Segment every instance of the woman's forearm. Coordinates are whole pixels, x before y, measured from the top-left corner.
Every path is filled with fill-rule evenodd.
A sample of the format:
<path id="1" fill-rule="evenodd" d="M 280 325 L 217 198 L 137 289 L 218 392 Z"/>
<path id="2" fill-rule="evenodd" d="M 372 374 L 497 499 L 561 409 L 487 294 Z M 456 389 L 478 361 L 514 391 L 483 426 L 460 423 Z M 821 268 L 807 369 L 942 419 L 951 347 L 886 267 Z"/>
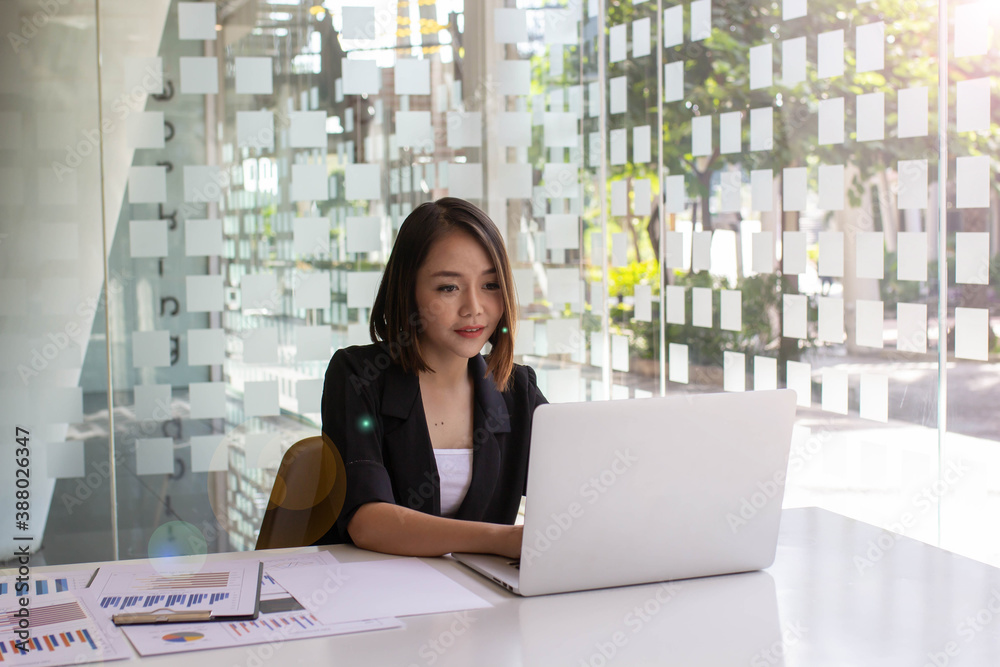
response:
<path id="1" fill-rule="evenodd" d="M 371 502 L 363 505 L 356 511 L 348 527 L 352 539 L 358 547 L 378 552 L 409 556 L 434 557 L 453 552 L 496 553 L 500 550 L 501 531 L 508 526 L 484 522 L 460 520 L 434 516 L 415 510 L 384 502 Z"/>

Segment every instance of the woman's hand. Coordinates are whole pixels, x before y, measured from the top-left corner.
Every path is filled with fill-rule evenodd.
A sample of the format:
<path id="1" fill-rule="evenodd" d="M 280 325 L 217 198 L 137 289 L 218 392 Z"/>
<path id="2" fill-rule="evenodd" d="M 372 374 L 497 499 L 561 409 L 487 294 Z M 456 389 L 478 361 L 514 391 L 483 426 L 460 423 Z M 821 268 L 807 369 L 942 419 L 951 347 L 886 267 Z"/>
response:
<path id="1" fill-rule="evenodd" d="M 523 525 L 513 525 L 511 526 L 502 526 L 499 532 L 495 553 L 510 558 L 516 559 L 520 557 L 523 535 Z"/>

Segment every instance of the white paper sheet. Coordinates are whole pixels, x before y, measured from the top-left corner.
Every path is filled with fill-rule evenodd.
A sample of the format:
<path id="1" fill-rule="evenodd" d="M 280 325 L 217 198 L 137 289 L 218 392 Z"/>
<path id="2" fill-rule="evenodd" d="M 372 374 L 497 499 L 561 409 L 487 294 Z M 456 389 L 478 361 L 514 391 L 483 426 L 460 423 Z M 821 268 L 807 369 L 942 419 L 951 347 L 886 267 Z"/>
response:
<path id="1" fill-rule="evenodd" d="M 752 255 L 751 268 L 754 273 L 772 273 L 774 270 L 775 248 L 773 232 L 768 231 L 753 233 L 751 237 Z"/>
<path id="2" fill-rule="evenodd" d="M 665 178 L 666 184 L 665 188 L 666 210 L 670 213 L 678 213 L 683 212 L 686 202 L 686 191 L 684 177 L 683 175 L 670 175 Z"/>
<path id="3" fill-rule="evenodd" d="M 174 462 L 173 439 L 169 437 L 161 438 L 138 438 L 135 445 L 136 459 L 136 474 L 141 475 L 159 475 L 172 474 L 174 470 Z"/>
<path id="4" fill-rule="evenodd" d="M 910 160 L 900 161 L 898 165 L 898 194 L 897 205 L 900 210 L 918 210 L 927 208 L 929 199 L 928 168 L 928 160 Z"/>
<path id="5" fill-rule="evenodd" d="M 682 232 L 671 232 L 667 231 L 665 235 L 666 249 L 666 262 L 667 268 L 685 268 L 686 249 L 685 236 Z"/>
<path id="6" fill-rule="evenodd" d="M 136 331 L 132 333 L 133 367 L 137 368 L 166 366 L 170 366 L 170 351 L 169 332 L 165 330 L 155 331 Z"/>
<path id="7" fill-rule="evenodd" d="M 765 107 L 750 110 L 750 150 L 754 151 L 773 150 L 773 107 Z"/>
<path id="8" fill-rule="evenodd" d="M 652 286 L 647 284 L 637 284 L 634 288 L 634 297 L 635 301 L 633 317 L 636 321 L 652 322 Z"/>
<path id="9" fill-rule="evenodd" d="M 611 340 L 612 348 L 611 363 L 612 371 L 629 372 L 629 360 L 628 337 L 612 333 Z"/>
<path id="10" fill-rule="evenodd" d="M 845 339 L 844 314 L 844 302 L 842 298 L 826 297 L 819 296 L 817 300 L 818 304 L 818 327 L 817 340 L 824 342 L 837 343 L 843 343 Z"/>
<path id="11" fill-rule="evenodd" d="M 955 356 L 959 358 L 983 361 L 988 361 L 988 350 L 989 310 L 985 308 L 971 308 L 955 307 Z"/>
<path id="12" fill-rule="evenodd" d="M 278 389 L 278 380 L 272 381 L 248 381 L 244 383 L 244 412 L 246 417 L 263 416 L 275 416 L 279 414 Z"/>
<path id="13" fill-rule="evenodd" d="M 611 234 L 612 243 L 611 256 L 611 266 L 617 268 L 627 267 L 628 263 L 628 235 L 624 232 L 616 232 Z"/>
<path id="14" fill-rule="evenodd" d="M 822 369 L 822 410 L 846 415 L 848 411 L 848 373 L 844 370 L 829 367 Z"/>
<path id="15" fill-rule="evenodd" d="M 819 243 L 818 276 L 844 277 L 844 233 L 837 231 L 819 233 Z"/>
<path id="16" fill-rule="evenodd" d="M 129 221 L 130 256 L 134 258 L 143 258 L 166 257 L 168 249 L 168 220 L 133 220 Z"/>
<path id="17" fill-rule="evenodd" d="M 783 20 L 786 20 L 803 17 L 807 15 L 807 0 L 782 0 L 782 16 Z"/>
<path id="18" fill-rule="evenodd" d="M 272 577 L 297 599 L 323 623 L 339 623 L 369 619 L 440 613 L 493 607 L 490 603 L 418 559 L 403 557 L 387 560 L 341 564 L 334 566 L 309 566 L 274 570 Z M 322 603 L 310 594 L 324 582 L 334 582 L 335 590 Z"/>
<path id="19" fill-rule="evenodd" d="M 380 189 L 381 181 L 380 164 L 350 164 L 345 167 L 345 195 L 348 200 L 358 199 L 362 200 L 377 199 L 381 198 Z"/>
<path id="20" fill-rule="evenodd" d="M 987 54 L 989 47 L 989 33 L 990 25 L 989 21 L 983 19 L 991 9 L 995 0 L 982 0 L 978 2 L 971 2 L 955 6 L 954 54 L 956 58 L 971 56 L 979 56 Z"/>
<path id="21" fill-rule="evenodd" d="M 643 164 L 651 161 L 651 127 L 648 125 L 633 128 L 633 162 L 636 164 Z"/>
<path id="22" fill-rule="evenodd" d="M 666 322 L 672 324 L 686 324 L 686 289 L 684 286 L 672 285 L 666 285 Z"/>
<path id="23" fill-rule="evenodd" d="M 870 24 L 858 26 L 856 30 L 856 50 L 857 68 L 858 73 L 884 70 L 885 42 L 885 25 L 882 21 Z"/>
<path id="24" fill-rule="evenodd" d="M 343 82 L 342 86 L 344 95 L 359 95 L 364 94 L 373 95 L 378 94 L 381 87 L 381 75 L 375 60 L 342 58 L 341 65 Z"/>
<path id="25" fill-rule="evenodd" d="M 712 9 L 711 0 L 695 0 L 690 4 L 691 38 L 692 42 L 706 39 L 711 36 L 712 24 Z"/>
<path id="26" fill-rule="evenodd" d="M 430 59 L 404 58 L 397 61 L 394 68 L 394 87 L 396 95 L 431 95 L 430 78 Z"/>
<path id="27" fill-rule="evenodd" d="M 724 391 L 731 392 L 741 392 L 745 391 L 746 385 L 746 367 L 745 354 L 728 351 L 723 351 Z"/>
<path id="28" fill-rule="evenodd" d="M 692 156 L 710 156 L 713 151 L 713 116 L 697 116 L 692 119 Z"/>
<path id="29" fill-rule="evenodd" d="M 956 157 L 956 172 L 955 176 L 956 194 L 956 207 L 960 209 L 971 208 L 988 208 L 990 204 L 991 158 L 987 155 L 982 156 L 964 157 Z"/>
<path id="30" fill-rule="evenodd" d="M 214 256 L 221 255 L 223 251 L 222 221 L 218 219 L 208 219 L 204 220 L 188 219 L 185 223 L 185 255 L 190 257 L 195 256 Z"/>
<path id="31" fill-rule="evenodd" d="M 807 44 L 805 36 L 782 41 L 782 83 L 786 86 L 793 86 L 804 81 L 806 76 L 807 50 Z"/>
<path id="32" fill-rule="evenodd" d="M 806 207 L 808 170 L 804 167 L 800 168 L 785 168 L 783 172 L 783 208 L 787 211 L 804 211 Z"/>
<path id="33" fill-rule="evenodd" d="M 185 308 L 186 312 L 221 312 L 224 308 L 224 294 L 223 275 L 193 275 L 185 276 L 185 285 L 186 289 Z"/>
<path id="34" fill-rule="evenodd" d="M 754 391 L 763 391 L 772 390 L 777 388 L 777 361 L 775 358 L 760 356 L 753 357 L 754 383 Z"/>
<path id="35" fill-rule="evenodd" d="M 498 44 L 528 42 L 527 9 L 503 8 L 494 8 L 494 42 Z"/>
<path id="36" fill-rule="evenodd" d="M 897 280 L 927 281 L 928 252 L 927 232 L 898 232 L 897 237 Z"/>
<path id="37" fill-rule="evenodd" d="M 845 165 L 820 165 L 818 173 L 819 208 L 828 211 L 836 211 L 843 210 L 845 206 Z"/>
<path id="38" fill-rule="evenodd" d="M 786 386 L 796 392 L 796 405 L 800 407 L 811 407 L 812 388 L 811 375 L 811 365 L 807 363 L 792 361 L 788 361 L 786 367 Z"/>
<path id="39" fill-rule="evenodd" d="M 217 57 L 179 57 L 180 90 L 181 94 L 218 94 L 218 70 Z"/>
<path id="40" fill-rule="evenodd" d="M 989 232 L 957 232 L 955 236 L 955 261 L 956 273 L 955 282 L 961 284 L 989 284 L 990 249 Z"/>
<path id="41" fill-rule="evenodd" d="M 742 172 L 738 170 L 728 170 L 720 172 L 720 212 L 725 213 L 736 213 L 740 211 L 742 207 Z"/>
<path id="42" fill-rule="evenodd" d="M 773 211 L 773 171 L 769 169 L 767 170 L 755 170 L 751 171 L 751 206 L 754 211 Z"/>
<path id="43" fill-rule="evenodd" d="M 722 289 L 720 292 L 720 328 L 724 330 L 737 331 L 742 330 L 742 294 L 740 290 L 730 290 Z"/>
<path id="44" fill-rule="evenodd" d="M 675 102 L 684 100 L 684 60 L 664 64 L 664 102 Z"/>
<path id="45" fill-rule="evenodd" d="M 885 95 L 881 92 L 867 94 L 858 95 L 856 101 L 856 120 L 857 124 L 856 137 L 859 142 L 885 140 Z"/>
<path id="46" fill-rule="evenodd" d="M 925 87 L 915 87 L 907 89 L 903 89 L 898 92 L 898 123 L 897 134 L 899 138 L 909 138 L 927 136 L 929 132 L 929 89 Z"/>
<path id="47" fill-rule="evenodd" d="M 859 346 L 882 349 L 884 345 L 883 341 L 884 335 L 884 306 L 883 301 L 857 300 L 855 315 L 855 342 Z"/>
<path id="48" fill-rule="evenodd" d="M 663 46 L 668 47 L 677 46 L 683 44 L 684 38 L 683 12 L 684 6 L 680 4 L 663 10 Z"/>
<path id="49" fill-rule="evenodd" d="M 272 57 L 235 57 L 235 93 L 240 94 L 269 95 L 273 94 L 273 70 Z"/>
<path id="50" fill-rule="evenodd" d="M 299 272 L 299 278 L 293 290 L 293 309 L 324 309 L 330 307 L 331 299 L 331 275 L 325 271 Z"/>
<path id="51" fill-rule="evenodd" d="M 611 78 L 609 82 L 609 113 L 613 114 L 620 113 L 624 113 L 627 109 L 627 77 L 623 76 Z"/>
<path id="52" fill-rule="evenodd" d="M 845 32 L 841 29 L 819 34 L 818 39 L 818 55 L 817 76 L 821 79 L 829 78 L 843 75 L 845 71 L 844 44 Z"/>
<path id="53" fill-rule="evenodd" d="M 377 251 L 381 249 L 381 218 L 377 216 L 348 216 L 346 220 L 346 252 L 351 253 Z"/>
<path id="54" fill-rule="evenodd" d="M 226 405 L 225 382 L 210 382 L 196 383 L 189 384 L 190 419 L 212 419 L 225 417 Z M 277 350 L 277 339 L 275 334 L 273 355 L 276 364 Z M 257 336 L 258 344 L 261 338 Z"/>
<path id="55" fill-rule="evenodd" d="M 884 279 L 884 232 L 858 232 L 856 236 L 856 276 L 860 278 L 875 279 Z"/>
<path id="56" fill-rule="evenodd" d="M 957 82 L 956 123 L 956 131 L 961 132 L 985 132 L 990 130 L 991 104 L 991 79 L 987 77 Z"/>
<path id="57" fill-rule="evenodd" d="M 904 352 L 927 353 L 927 304 L 920 304 L 897 303 L 897 350 Z"/>
<path id="58" fill-rule="evenodd" d="M 845 139 L 845 102 L 843 97 L 823 100 L 819 100 L 818 113 L 819 128 L 818 137 L 819 145 L 843 144 Z"/>
<path id="59" fill-rule="evenodd" d="M 545 230 L 547 247 L 551 249 L 579 249 L 580 216 L 569 214 L 547 214 L 545 218 Z"/>
<path id="60" fill-rule="evenodd" d="M 720 115 L 720 150 L 721 154 L 729 154 L 742 152 L 742 112 L 728 112 Z"/>
<path id="61" fill-rule="evenodd" d="M 163 203 L 167 202 L 166 171 L 166 166 L 131 166 L 129 170 L 128 187 L 130 204 L 143 203 Z"/>
<path id="62" fill-rule="evenodd" d="M 216 40 L 216 7 L 214 3 L 192 2 L 177 2 L 178 22 L 178 38 L 182 40 Z"/>
<path id="63" fill-rule="evenodd" d="M 651 54 L 651 19 L 647 17 L 632 22 L 632 57 L 637 58 Z"/>
<path id="64" fill-rule="evenodd" d="M 609 63 L 615 63 L 624 61 L 627 56 L 627 30 L 628 24 L 620 24 L 609 27 L 609 40 L 608 53 Z"/>
<path id="65" fill-rule="evenodd" d="M 712 328 L 713 324 L 713 290 L 710 288 L 692 287 L 692 324 L 697 327 Z"/>
<path id="66" fill-rule="evenodd" d="M 754 90 L 771 87 L 773 84 L 773 49 L 772 44 L 768 43 L 760 46 L 751 47 L 749 51 L 750 71 L 750 89 Z"/>
<path id="67" fill-rule="evenodd" d="M 689 380 L 688 369 L 688 347 L 686 344 L 668 343 L 668 379 L 672 382 L 687 384 Z"/>
<path id="68" fill-rule="evenodd" d="M 331 225 L 329 217 L 306 217 L 293 219 L 293 254 L 307 256 L 314 256 L 328 253 L 330 248 L 330 237 Z"/>
<path id="69" fill-rule="evenodd" d="M 782 321 L 782 335 L 786 337 L 802 339 L 807 338 L 807 297 L 803 295 L 795 295 L 783 294 Z"/>
<path id="70" fill-rule="evenodd" d="M 860 397 L 859 416 L 863 419 L 868 419 L 884 423 L 888 422 L 888 376 L 879 374 L 862 373 L 860 377 Z"/>

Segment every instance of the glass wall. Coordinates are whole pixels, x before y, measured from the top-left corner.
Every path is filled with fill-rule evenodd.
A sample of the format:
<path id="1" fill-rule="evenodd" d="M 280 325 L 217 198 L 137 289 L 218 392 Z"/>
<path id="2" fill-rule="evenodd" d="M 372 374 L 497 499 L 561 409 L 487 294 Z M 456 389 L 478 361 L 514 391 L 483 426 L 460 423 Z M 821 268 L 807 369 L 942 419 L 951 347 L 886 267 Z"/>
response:
<path id="1" fill-rule="evenodd" d="M 664 394 L 794 388 L 799 403 L 785 505 L 818 505 L 998 564 L 1000 539 L 987 529 L 1000 515 L 999 427 L 992 410 L 998 349 L 993 323 L 1000 210 L 994 170 L 999 118 L 993 105 L 1000 13 L 989 0 L 739 0 L 647 1 L 409 0 L 182 2 L 168 0 L 41 3 L 3 0 L 4 26 L 15 26 L 0 68 L 0 429 L 12 448 L 20 426 L 31 434 L 31 535 L 48 563 L 253 548 L 278 462 L 291 443 L 319 432 L 323 375 L 335 349 L 368 342 L 368 311 L 398 227 L 415 205 L 448 195 L 468 199 L 487 211 L 506 235 L 519 300 L 517 361 L 533 366 L 550 401 L 638 399 Z M 7 515 L 17 512 L 14 484 L 2 484 Z M 0 472 L 13 482 L 15 464 L 6 456 Z"/>

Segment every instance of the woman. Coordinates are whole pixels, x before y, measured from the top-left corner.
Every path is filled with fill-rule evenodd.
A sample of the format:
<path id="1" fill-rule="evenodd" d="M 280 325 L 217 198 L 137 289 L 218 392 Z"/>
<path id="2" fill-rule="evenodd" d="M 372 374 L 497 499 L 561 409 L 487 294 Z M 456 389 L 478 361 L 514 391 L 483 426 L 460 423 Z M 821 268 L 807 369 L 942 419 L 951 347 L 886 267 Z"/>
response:
<path id="1" fill-rule="evenodd" d="M 532 412 L 544 402 L 532 368 L 513 364 L 514 330 L 517 319 L 511 267 L 499 230 L 484 212 L 462 199 L 444 198 L 418 206 L 401 225 L 372 309 L 370 323 L 371 345 L 350 347 L 336 351 L 327 370 L 322 401 L 323 432 L 335 444 L 344 463 L 345 502 L 334 525 L 318 544 L 351 542 L 362 548 L 399 555 L 438 556 L 452 552 L 496 553 L 514 558 L 520 555 L 523 526 L 513 526 L 526 480 Z M 492 348 L 485 360 L 480 352 L 488 340 Z"/>

